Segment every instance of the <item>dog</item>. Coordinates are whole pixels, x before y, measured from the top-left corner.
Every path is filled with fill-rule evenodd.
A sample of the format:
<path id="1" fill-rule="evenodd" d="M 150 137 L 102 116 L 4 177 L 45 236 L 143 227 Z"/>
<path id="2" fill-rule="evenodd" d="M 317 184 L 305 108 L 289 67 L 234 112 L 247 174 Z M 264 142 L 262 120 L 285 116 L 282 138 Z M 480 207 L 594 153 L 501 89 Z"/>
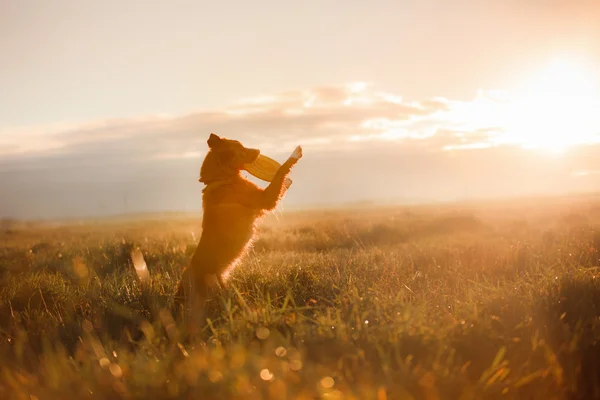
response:
<path id="1" fill-rule="evenodd" d="M 302 156 L 302 149 L 299 145 L 292 155 L 280 167 L 269 185 L 264 190 L 243 177 L 241 172 L 245 164 L 254 162 L 260 154 L 259 149 L 247 148 L 238 141 L 220 137 L 212 132 L 207 141 L 209 149 L 200 169 L 200 181 L 206 185 L 202 192 L 203 217 L 202 222 L 202 234 L 189 266 L 185 268 L 177 290 L 178 297 L 186 300 L 189 313 L 197 313 L 203 309 L 208 295 L 208 290 L 215 276 L 221 287 L 225 287 L 225 280 L 231 272 L 239 263 L 251 245 L 255 235 L 257 222 L 265 213 L 276 208 L 291 183 L 288 174 Z M 201 310 L 191 304 L 198 302 Z"/>

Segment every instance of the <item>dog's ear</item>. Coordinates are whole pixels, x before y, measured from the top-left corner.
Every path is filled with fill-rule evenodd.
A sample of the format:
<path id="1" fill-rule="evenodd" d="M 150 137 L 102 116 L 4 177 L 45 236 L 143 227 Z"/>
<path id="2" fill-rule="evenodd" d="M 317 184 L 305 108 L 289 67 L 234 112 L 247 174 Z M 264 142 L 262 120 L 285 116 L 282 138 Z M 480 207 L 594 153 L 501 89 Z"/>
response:
<path id="1" fill-rule="evenodd" d="M 208 140 L 207 141 L 209 148 L 213 148 L 217 146 L 220 143 L 221 139 L 221 138 L 213 133 L 211 133 Z"/>

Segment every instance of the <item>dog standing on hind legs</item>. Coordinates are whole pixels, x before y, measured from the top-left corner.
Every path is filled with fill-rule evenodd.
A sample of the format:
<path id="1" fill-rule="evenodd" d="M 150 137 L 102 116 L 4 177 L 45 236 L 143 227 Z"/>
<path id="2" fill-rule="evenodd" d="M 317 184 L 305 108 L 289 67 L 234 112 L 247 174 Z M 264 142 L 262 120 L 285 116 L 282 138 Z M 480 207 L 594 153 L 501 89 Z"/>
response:
<path id="1" fill-rule="evenodd" d="M 177 296 L 185 299 L 186 315 L 190 320 L 192 326 L 197 327 L 201 321 L 211 282 L 215 277 L 220 285 L 224 287 L 224 279 L 239 262 L 252 242 L 255 232 L 256 224 L 259 218 L 276 207 L 291 183 L 288 176 L 292 168 L 302 156 L 302 150 L 299 145 L 284 164 L 280 166 L 270 184 L 263 190 L 240 175 L 246 164 L 253 163 L 261 155 L 259 150 L 244 147 L 239 141 L 222 138 L 212 133 L 207 142 L 209 149 L 201 168 L 199 181 L 206 185 L 202 193 L 203 212 L 202 227 L 202 234 L 189 266 L 184 270 L 182 278 L 178 285 Z"/>

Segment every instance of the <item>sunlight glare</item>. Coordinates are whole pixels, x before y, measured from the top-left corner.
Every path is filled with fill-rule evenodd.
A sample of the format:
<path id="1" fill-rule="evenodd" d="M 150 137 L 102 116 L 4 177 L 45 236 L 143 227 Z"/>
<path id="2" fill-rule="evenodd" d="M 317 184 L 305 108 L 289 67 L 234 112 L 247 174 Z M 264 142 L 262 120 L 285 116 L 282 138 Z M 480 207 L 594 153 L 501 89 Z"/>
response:
<path id="1" fill-rule="evenodd" d="M 503 124 L 505 131 L 500 137 L 500 141 L 520 144 L 524 148 L 540 149 L 555 152 L 561 152 L 575 145 L 598 141 L 600 134 L 600 120 L 598 110 L 600 110 L 600 97 L 596 76 L 581 65 L 567 59 L 551 62 L 547 68 L 534 76 L 523 89 L 517 92 Z"/>

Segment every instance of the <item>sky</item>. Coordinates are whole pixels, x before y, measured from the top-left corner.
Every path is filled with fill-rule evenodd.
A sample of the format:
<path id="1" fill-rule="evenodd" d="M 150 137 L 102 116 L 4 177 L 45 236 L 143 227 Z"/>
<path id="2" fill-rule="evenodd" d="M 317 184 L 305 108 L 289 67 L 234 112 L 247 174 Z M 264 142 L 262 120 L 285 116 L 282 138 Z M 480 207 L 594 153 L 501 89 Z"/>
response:
<path id="1" fill-rule="evenodd" d="M 201 211 L 201 185 L 197 178 L 210 132 L 241 141 L 282 162 L 297 144 L 304 147 L 304 157 L 292 173 L 293 184 L 280 209 L 369 201 L 425 202 L 534 194 L 553 194 L 600 190 L 600 13 L 600 2 L 588 0 L 477 1 L 473 0 L 371 1 L 309 0 L 298 2 L 268 0 L 244 1 L 66 1 L 0 0 L 0 217 L 29 219 L 98 216 L 138 212 Z"/>

